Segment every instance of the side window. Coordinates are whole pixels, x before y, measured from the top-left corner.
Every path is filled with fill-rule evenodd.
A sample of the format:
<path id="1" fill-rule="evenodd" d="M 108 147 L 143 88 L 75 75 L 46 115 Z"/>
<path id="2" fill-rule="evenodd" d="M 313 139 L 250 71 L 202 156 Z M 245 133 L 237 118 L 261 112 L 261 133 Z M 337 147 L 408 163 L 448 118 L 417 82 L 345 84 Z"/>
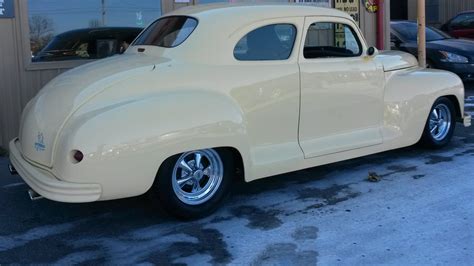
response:
<path id="1" fill-rule="evenodd" d="M 468 27 L 469 21 L 473 19 L 474 15 L 470 14 L 462 14 L 453 19 L 450 24 L 450 27 L 455 30 L 464 29 Z"/>
<path id="2" fill-rule="evenodd" d="M 466 28 L 471 29 L 474 27 L 474 13 L 471 13 L 471 15 L 470 13 L 466 23 Z"/>
<path id="3" fill-rule="evenodd" d="M 321 58 L 348 57 L 354 57 L 362 55 L 362 48 L 361 43 L 352 27 L 344 24 L 328 22 L 317 22 L 319 23 L 314 23 L 309 27 L 305 41 L 304 52 L 304 57 L 308 59 Z"/>
<path id="4" fill-rule="evenodd" d="M 236 45 L 234 49 L 234 56 L 237 60 L 244 61 L 271 60 L 285 60 L 289 58 L 292 52 L 296 36 L 296 27 L 291 24 L 274 24 L 261 27 L 252 31 L 243 37 Z"/>

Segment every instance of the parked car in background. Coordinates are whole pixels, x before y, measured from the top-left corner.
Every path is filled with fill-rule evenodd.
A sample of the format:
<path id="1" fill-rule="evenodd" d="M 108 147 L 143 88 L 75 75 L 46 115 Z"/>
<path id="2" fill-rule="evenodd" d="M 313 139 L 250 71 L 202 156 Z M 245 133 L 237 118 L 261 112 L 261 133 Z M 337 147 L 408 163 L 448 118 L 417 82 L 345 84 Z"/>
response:
<path id="1" fill-rule="evenodd" d="M 181 218 L 200 217 L 216 209 L 239 177 L 248 182 L 266 177 L 412 145 L 419 142 L 435 149 L 449 144 L 457 121 L 469 126 L 472 118 L 464 112 L 464 88 L 460 79 L 451 72 L 418 68 L 418 61 L 410 54 L 397 51 L 378 52 L 374 47 L 368 47 L 357 24 L 347 13 L 333 9 L 291 4 L 216 4 L 181 8 L 157 20 L 144 30 L 124 54 L 84 65 L 61 74 L 46 85 L 27 105 L 23 111 L 19 137 L 10 142 L 11 172 L 17 172 L 34 191 L 49 199 L 64 202 L 89 202 L 138 196 L 147 192 L 170 212 Z"/>
<path id="2" fill-rule="evenodd" d="M 455 73 L 465 81 L 469 81 L 474 79 L 474 40 L 456 39 L 441 31 L 432 27 L 426 27 L 427 67 L 432 68 L 447 70 Z M 392 50 L 399 50 L 411 53 L 412 55 L 417 56 L 418 51 L 417 38 L 417 23 L 408 21 L 395 21 L 391 23 L 391 45 Z"/>
<path id="3" fill-rule="evenodd" d="M 62 33 L 56 36 L 37 54 L 33 56 L 32 61 L 37 62 L 58 61 L 84 59 L 99 59 L 111 56 L 119 53 L 123 53 L 143 29 L 131 27 L 101 27 L 99 28 L 91 28 L 74 30 Z"/>
<path id="4" fill-rule="evenodd" d="M 453 18 L 441 27 L 441 29 L 450 35 L 456 38 L 465 38 L 474 39 L 474 11 L 467 11 L 457 15 L 457 16 Z"/>

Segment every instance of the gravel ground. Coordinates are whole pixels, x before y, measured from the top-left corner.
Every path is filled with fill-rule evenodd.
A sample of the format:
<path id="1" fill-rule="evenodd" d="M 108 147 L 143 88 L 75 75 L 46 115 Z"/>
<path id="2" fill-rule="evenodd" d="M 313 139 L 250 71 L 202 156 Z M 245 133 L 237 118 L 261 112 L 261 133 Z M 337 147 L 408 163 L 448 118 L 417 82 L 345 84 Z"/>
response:
<path id="1" fill-rule="evenodd" d="M 465 129 L 458 126 L 451 146 L 435 151 L 411 147 L 287 174 L 236 186 L 234 194 L 218 212 L 202 220 L 184 223 L 167 216 L 160 208 L 152 207 L 147 197 L 88 204 L 65 204 L 44 200 L 32 202 L 27 197 L 26 186 L 19 177 L 11 177 L 7 171 L 7 158 L 0 158 L 0 263 L 95 264 L 130 264 L 143 263 L 168 264 L 188 264 L 321 265 L 390 264 L 396 265 L 415 264 L 435 264 L 474 265 L 474 128 Z M 383 178 L 378 184 L 366 181 L 368 172 L 375 172 Z M 474 104 L 474 97 L 467 102 Z"/>

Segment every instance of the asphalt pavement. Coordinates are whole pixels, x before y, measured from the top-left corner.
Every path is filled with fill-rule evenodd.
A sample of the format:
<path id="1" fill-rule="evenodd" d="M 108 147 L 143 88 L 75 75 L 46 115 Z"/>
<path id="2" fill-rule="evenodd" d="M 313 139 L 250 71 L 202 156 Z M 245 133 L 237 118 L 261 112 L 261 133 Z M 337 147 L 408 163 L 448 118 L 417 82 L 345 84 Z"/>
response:
<path id="1" fill-rule="evenodd" d="M 7 169 L 7 158 L 0 158 L 0 264 L 16 263 L 25 264 L 104 264 L 125 265 L 141 263 L 166 264 L 305 265 L 345 265 L 366 264 L 417 265 L 424 264 L 474 265 L 474 128 L 465 129 L 458 125 L 453 141 L 448 147 L 435 151 L 411 147 L 273 177 L 246 184 L 236 184 L 233 194 L 220 210 L 209 217 L 194 222 L 182 222 L 168 216 L 158 207 L 154 207 L 146 196 L 115 201 L 84 204 L 65 204 L 44 200 L 31 202 L 26 194 L 27 187 L 18 176 L 11 177 Z M 375 172 L 383 179 L 375 184 L 367 181 L 368 172 Z"/>

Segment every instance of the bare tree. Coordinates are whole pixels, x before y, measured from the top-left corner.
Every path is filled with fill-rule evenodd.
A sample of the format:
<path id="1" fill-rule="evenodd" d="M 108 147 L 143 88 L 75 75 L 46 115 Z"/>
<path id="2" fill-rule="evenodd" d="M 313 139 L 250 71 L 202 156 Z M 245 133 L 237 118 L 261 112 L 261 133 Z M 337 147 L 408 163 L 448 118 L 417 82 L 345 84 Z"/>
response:
<path id="1" fill-rule="evenodd" d="M 30 34 L 30 40 L 32 53 L 35 54 L 43 48 L 54 36 L 54 26 L 53 22 L 50 18 L 39 15 L 31 16 L 29 22 Z"/>

